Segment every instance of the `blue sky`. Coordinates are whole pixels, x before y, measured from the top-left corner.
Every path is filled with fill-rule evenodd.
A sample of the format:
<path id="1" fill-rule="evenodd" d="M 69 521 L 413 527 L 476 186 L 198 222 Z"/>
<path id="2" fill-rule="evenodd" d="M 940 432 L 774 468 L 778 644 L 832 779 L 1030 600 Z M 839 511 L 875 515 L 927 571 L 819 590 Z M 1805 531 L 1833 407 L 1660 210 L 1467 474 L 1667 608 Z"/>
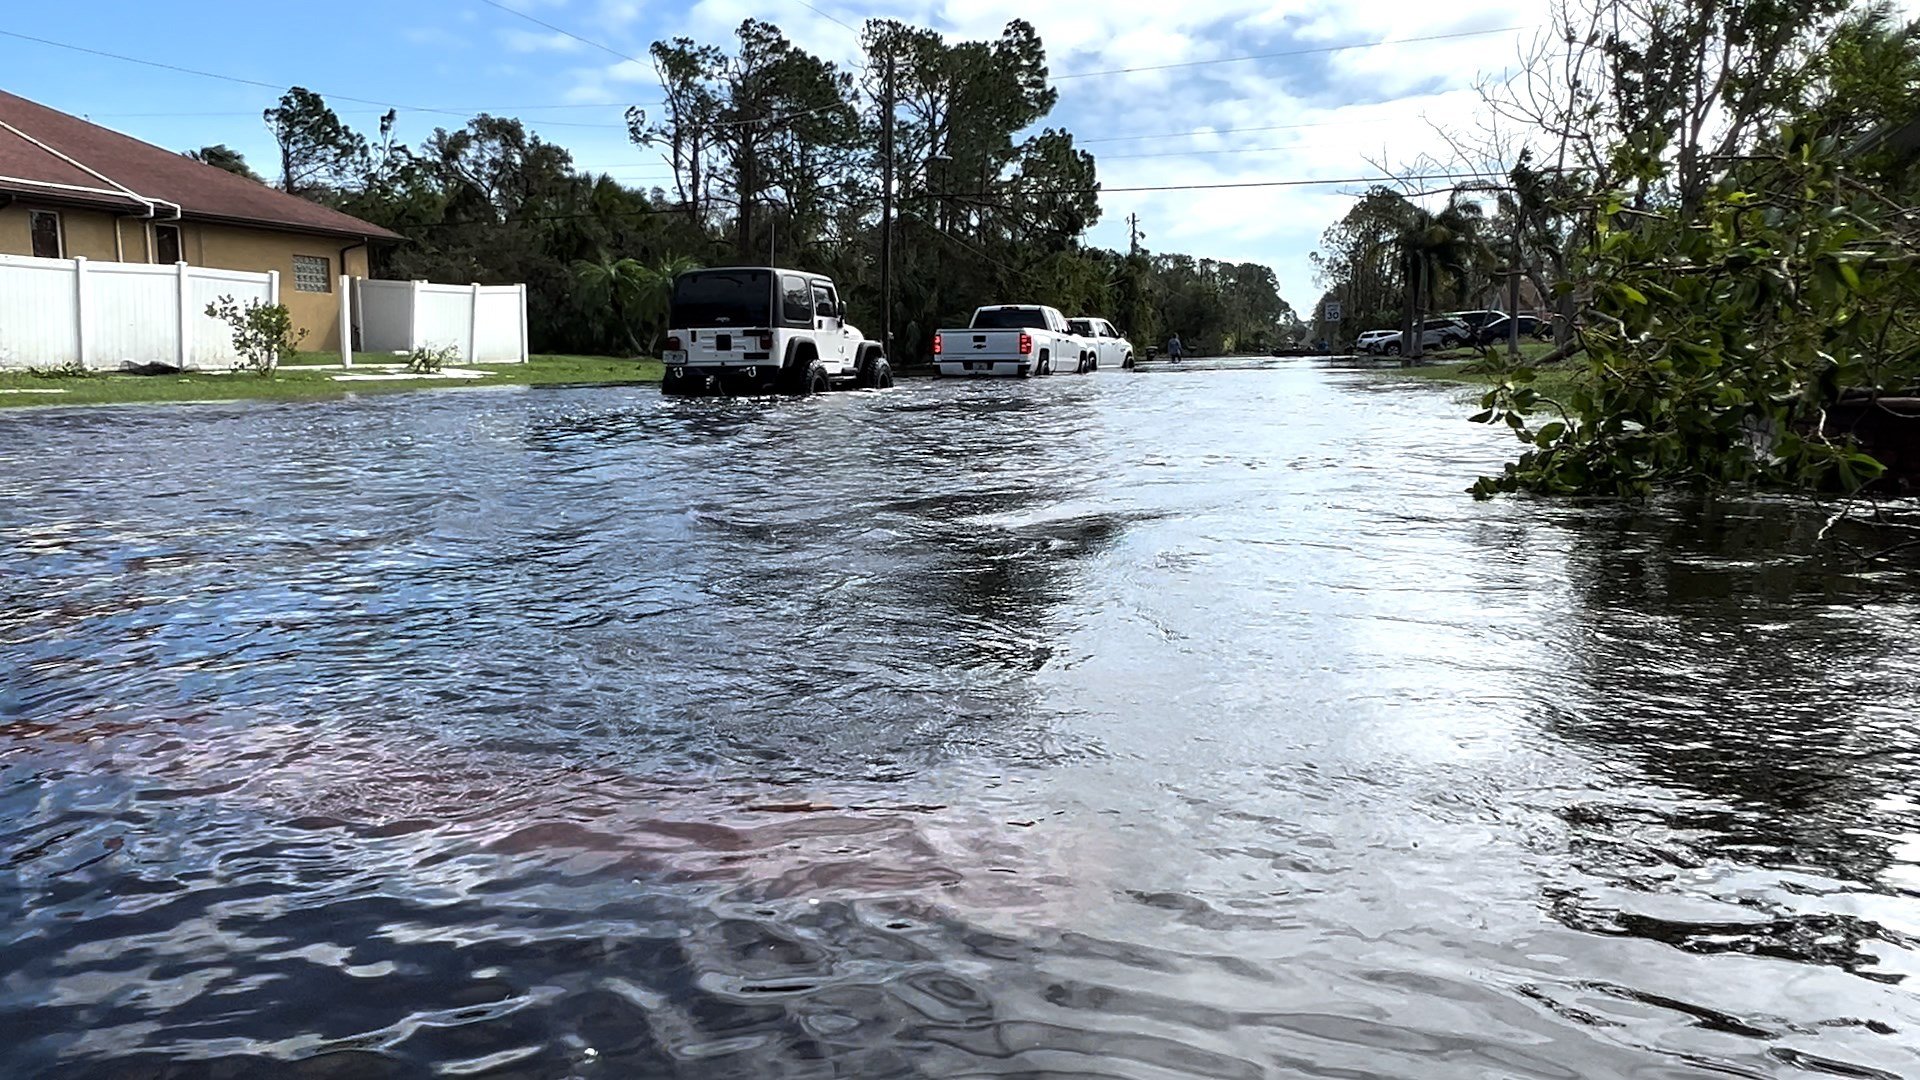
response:
<path id="1" fill-rule="evenodd" d="M 1465 125 L 1473 115 L 1475 78 L 1514 66 L 1521 45 L 1546 18 L 1545 0 L 1493 0 L 1445 5 L 1386 0 L 1106 0 L 1094 5 L 1040 0 L 814 0 L 818 13 L 797 0 L 499 0 L 504 4 L 607 47 L 590 47 L 479 0 L 343 0 L 263 9 L 233 0 L 164 3 L 95 0 L 85 5 L 17 4 L 0 29 L 280 86 L 299 84 L 326 94 L 348 122 L 370 132 L 383 106 L 344 101 L 344 95 L 402 107 L 398 134 L 410 143 L 483 110 L 518 116 L 544 137 L 572 149 L 578 165 L 645 187 L 665 178 L 658 158 L 626 142 L 621 104 L 657 101 L 652 69 L 614 54 L 643 58 L 651 41 L 680 34 L 724 44 L 743 17 L 775 22 L 803 47 L 844 63 L 857 56 L 855 25 L 870 16 L 892 16 L 962 36 L 991 37 L 1011 17 L 1025 17 L 1040 30 L 1055 76 L 1356 43 L 1498 29 L 1479 36 L 1160 71 L 1059 79 L 1060 104 L 1048 123 L 1068 127 L 1099 157 L 1101 179 L 1108 188 L 1352 177 L 1373 174 L 1368 158 L 1401 163 L 1441 147 L 1431 123 Z M 173 149 L 226 142 L 268 173 L 274 153 L 259 113 L 279 96 L 271 90 L 100 58 L 0 36 L 0 87 Z M 1128 213 L 1139 213 L 1150 248 L 1274 265 L 1286 297 L 1303 310 L 1318 297 L 1306 256 L 1361 185 L 1192 192 L 1108 193 L 1092 242 L 1124 248 Z"/>

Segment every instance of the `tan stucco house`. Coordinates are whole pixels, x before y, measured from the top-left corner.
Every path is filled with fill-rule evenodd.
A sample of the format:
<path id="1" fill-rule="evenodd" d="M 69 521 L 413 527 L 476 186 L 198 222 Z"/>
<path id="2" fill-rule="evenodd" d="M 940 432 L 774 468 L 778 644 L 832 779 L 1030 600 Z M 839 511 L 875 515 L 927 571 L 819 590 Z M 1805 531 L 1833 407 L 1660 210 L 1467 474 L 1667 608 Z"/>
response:
<path id="1" fill-rule="evenodd" d="M 368 244 L 402 239 L 386 229 L 0 90 L 0 254 L 164 264 L 179 262 L 220 269 L 281 273 L 281 296 L 297 326 L 308 330 L 303 348 L 329 350 L 339 348 L 339 276 L 368 276 Z"/>

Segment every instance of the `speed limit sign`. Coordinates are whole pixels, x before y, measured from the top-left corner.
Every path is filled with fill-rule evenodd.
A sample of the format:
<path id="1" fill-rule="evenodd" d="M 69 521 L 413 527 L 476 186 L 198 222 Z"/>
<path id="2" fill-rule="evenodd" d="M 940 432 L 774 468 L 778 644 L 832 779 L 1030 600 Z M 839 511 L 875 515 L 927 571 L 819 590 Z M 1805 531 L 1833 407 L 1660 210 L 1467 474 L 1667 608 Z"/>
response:
<path id="1" fill-rule="evenodd" d="M 1340 302 L 1329 301 L 1323 305 L 1323 317 L 1326 322 L 1333 323 L 1341 322 L 1343 313 L 1342 306 Z"/>

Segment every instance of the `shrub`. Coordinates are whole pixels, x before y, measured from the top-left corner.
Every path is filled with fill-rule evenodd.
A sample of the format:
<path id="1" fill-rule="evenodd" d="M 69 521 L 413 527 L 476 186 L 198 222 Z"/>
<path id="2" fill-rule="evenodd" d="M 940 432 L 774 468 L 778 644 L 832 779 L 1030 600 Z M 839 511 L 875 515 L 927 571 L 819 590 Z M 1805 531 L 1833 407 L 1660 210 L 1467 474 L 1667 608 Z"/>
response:
<path id="1" fill-rule="evenodd" d="M 233 370 L 250 370 L 264 377 L 271 376 L 279 364 L 295 355 L 298 345 L 307 335 L 307 330 L 293 328 L 289 309 L 284 305 L 251 300 L 243 307 L 229 295 L 223 295 L 207 307 L 206 315 L 224 322 L 231 328 L 233 344 L 242 357 Z"/>
<path id="2" fill-rule="evenodd" d="M 456 347 L 448 346 L 437 349 L 423 347 L 414 349 L 406 361 L 406 370 L 411 373 L 420 374 L 438 373 L 448 364 L 460 360 L 460 351 Z"/>
<path id="3" fill-rule="evenodd" d="M 77 360 L 71 360 L 52 367 L 29 367 L 26 372 L 30 377 L 52 379 L 88 378 L 94 376 L 96 372 L 86 367 Z"/>

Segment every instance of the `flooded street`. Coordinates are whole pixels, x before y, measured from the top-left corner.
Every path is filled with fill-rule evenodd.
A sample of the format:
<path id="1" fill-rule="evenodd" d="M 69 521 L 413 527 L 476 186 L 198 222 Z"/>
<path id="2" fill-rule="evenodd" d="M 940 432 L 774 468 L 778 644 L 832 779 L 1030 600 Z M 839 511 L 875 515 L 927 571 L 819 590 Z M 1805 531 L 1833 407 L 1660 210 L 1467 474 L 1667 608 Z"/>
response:
<path id="1" fill-rule="evenodd" d="M 1815 547 L 1825 514 L 1789 501 L 1651 506 L 1470 500 L 1463 490 L 1514 444 L 1464 420 L 1453 391 L 1297 360 L 988 384 L 933 382 L 770 405 L 672 401 L 647 388 L 433 393 L 326 403 L 6 412 L 0 434 L 0 1077 L 948 1077 L 955 1076 L 1543 1078 L 1920 1074 L 1920 605 L 1912 574 L 1866 574 Z"/>

